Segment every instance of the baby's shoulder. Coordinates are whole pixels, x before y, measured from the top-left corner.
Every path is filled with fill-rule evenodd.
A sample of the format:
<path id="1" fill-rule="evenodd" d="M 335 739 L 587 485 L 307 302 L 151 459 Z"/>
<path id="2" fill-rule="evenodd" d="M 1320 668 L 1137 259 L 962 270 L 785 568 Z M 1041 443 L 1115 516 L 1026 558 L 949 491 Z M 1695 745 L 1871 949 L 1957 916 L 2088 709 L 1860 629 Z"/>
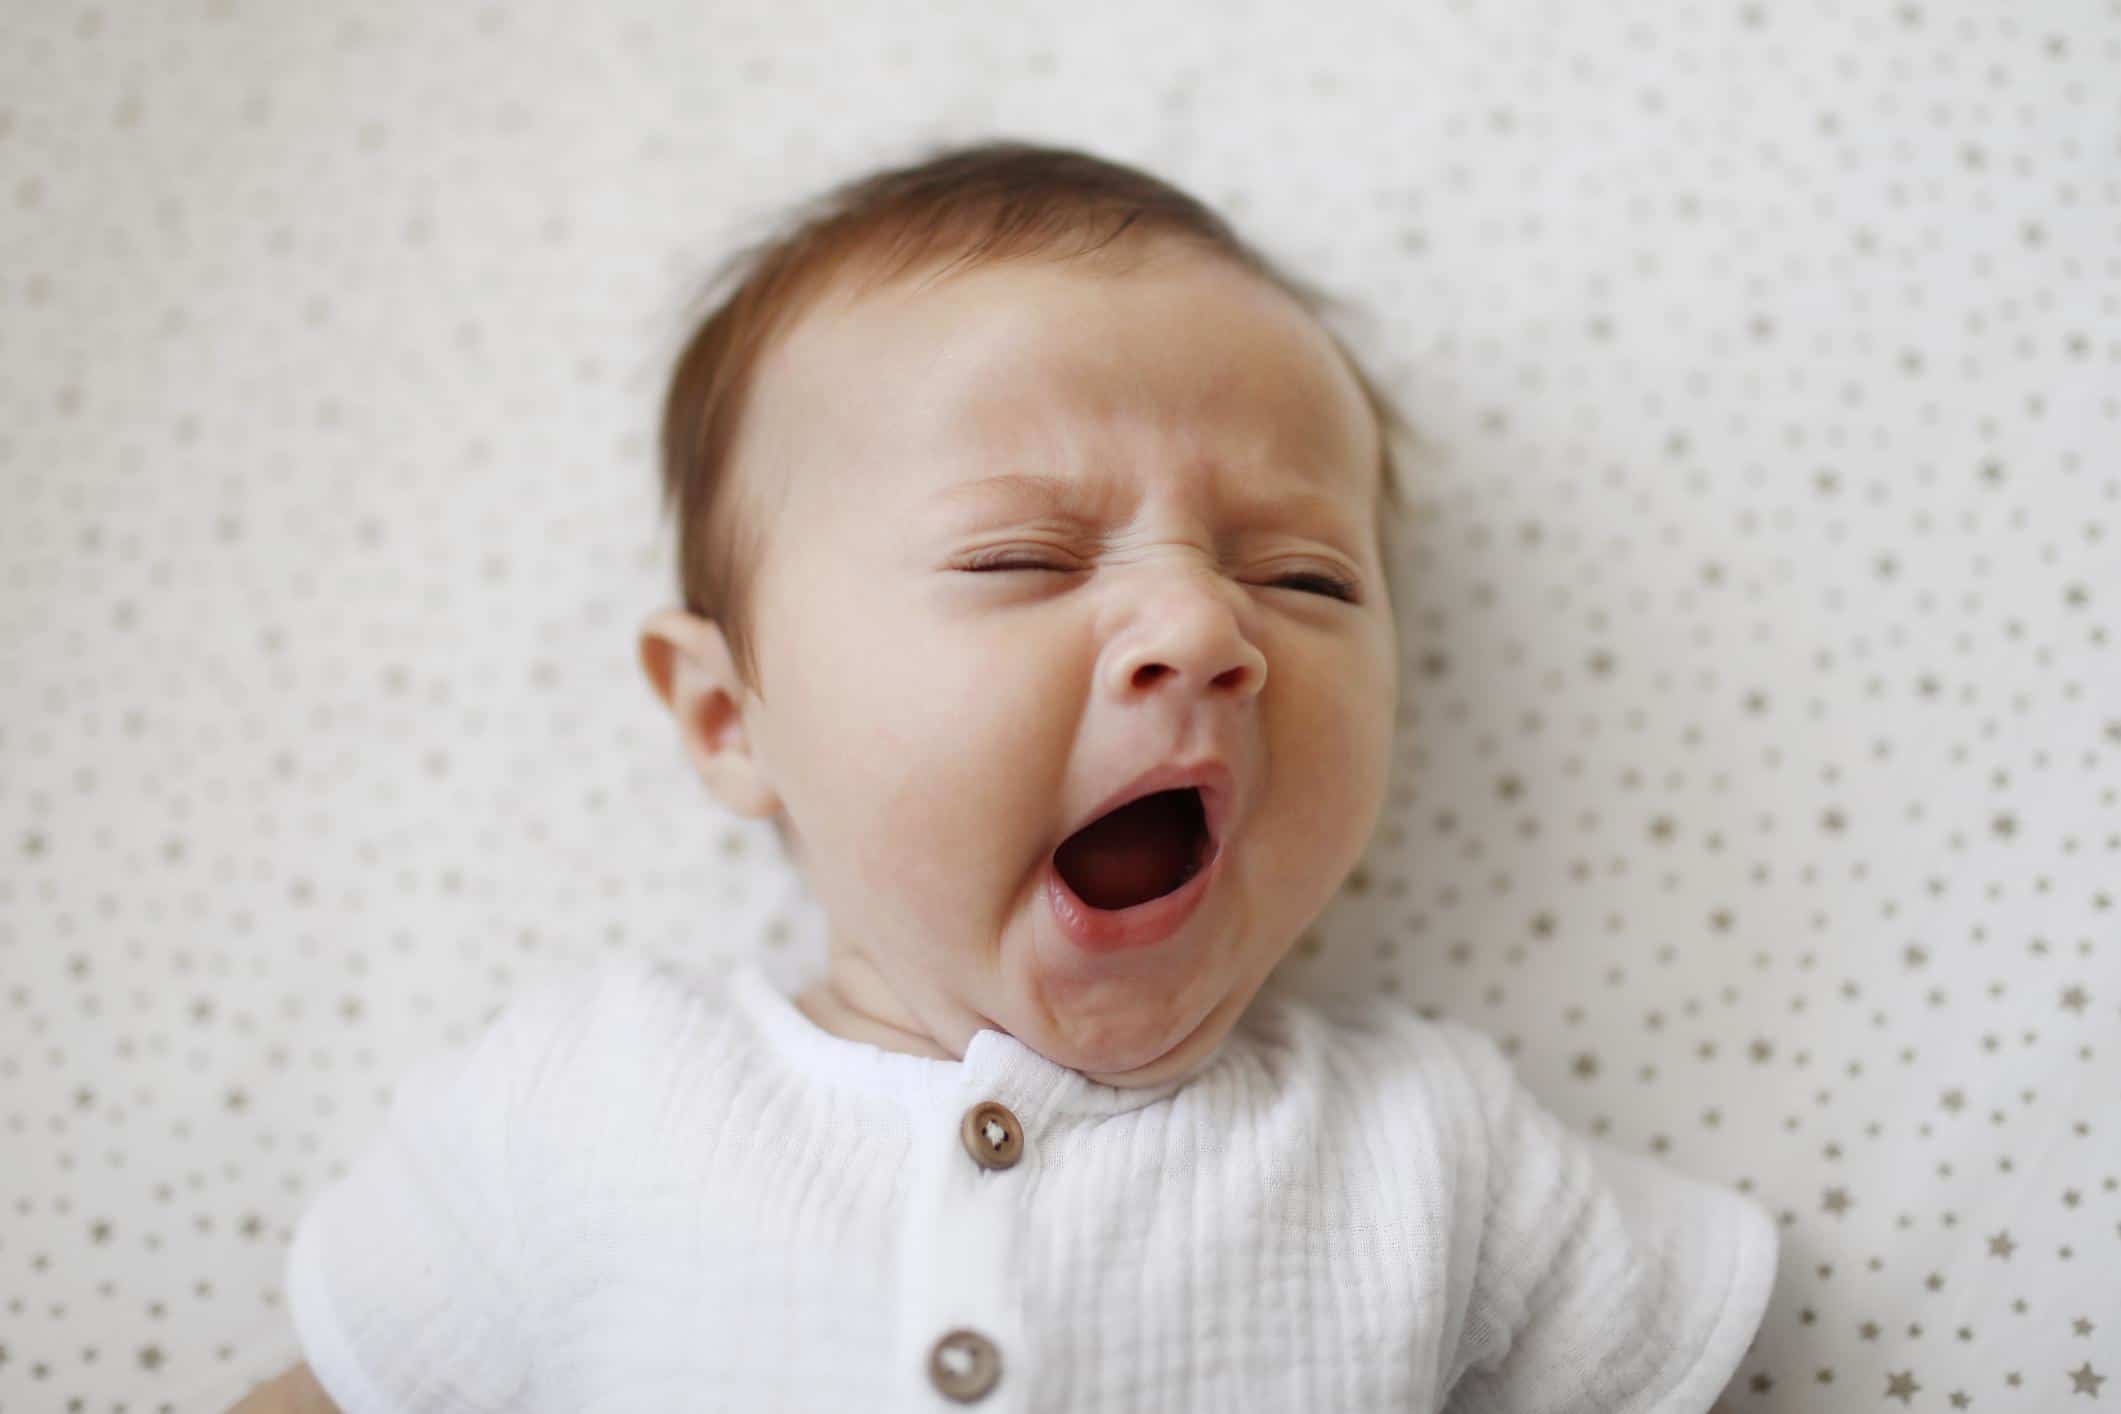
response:
<path id="1" fill-rule="evenodd" d="M 1294 1078 L 1331 1089 L 1340 1102 L 1357 1108 L 1433 1114 L 1480 1128 L 1511 1080 L 1511 1065 L 1494 1039 L 1470 1023 L 1446 1016 L 1425 1014 L 1403 1000 L 1386 995 L 1354 997 L 1279 994 L 1248 1026 L 1252 1041 L 1271 1062 Z"/>
<path id="2" fill-rule="evenodd" d="M 1510 1067 L 1496 1040 L 1470 1023 L 1447 1016 L 1426 1013 L 1407 1002 L 1384 993 L 1356 997 L 1282 992 L 1247 1020 L 1252 1033 L 1265 1045 L 1294 1053 L 1314 1064 L 1342 1062 L 1353 1056 L 1381 1076 L 1434 1075 L 1445 1072 L 1485 1074 Z"/>
<path id="3" fill-rule="evenodd" d="M 732 1029 L 719 1023 L 730 1006 L 727 971 L 687 966 L 648 956 L 631 955 L 555 965 L 516 988 L 472 1048 L 496 1052 L 499 1065 L 515 1074 L 521 1098 L 528 1101 L 565 1092 L 571 1099 L 628 1085 L 646 1064 L 669 1064 L 700 1048 L 725 1044 Z"/>

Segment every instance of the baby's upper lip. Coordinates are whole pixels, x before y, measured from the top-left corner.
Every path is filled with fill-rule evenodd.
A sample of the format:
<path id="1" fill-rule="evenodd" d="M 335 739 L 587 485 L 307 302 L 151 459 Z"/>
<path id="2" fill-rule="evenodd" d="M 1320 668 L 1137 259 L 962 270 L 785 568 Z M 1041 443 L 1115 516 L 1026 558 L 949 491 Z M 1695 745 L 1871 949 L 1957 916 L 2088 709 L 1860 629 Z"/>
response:
<path id="1" fill-rule="evenodd" d="M 1130 802 L 1163 791 L 1192 787 L 1200 791 L 1211 848 L 1219 846 L 1225 837 L 1234 804 L 1236 781 L 1234 772 L 1222 757 L 1199 757 L 1186 762 L 1161 764 L 1144 772 L 1113 793 L 1063 833 L 1063 842 L 1088 824 Z"/>

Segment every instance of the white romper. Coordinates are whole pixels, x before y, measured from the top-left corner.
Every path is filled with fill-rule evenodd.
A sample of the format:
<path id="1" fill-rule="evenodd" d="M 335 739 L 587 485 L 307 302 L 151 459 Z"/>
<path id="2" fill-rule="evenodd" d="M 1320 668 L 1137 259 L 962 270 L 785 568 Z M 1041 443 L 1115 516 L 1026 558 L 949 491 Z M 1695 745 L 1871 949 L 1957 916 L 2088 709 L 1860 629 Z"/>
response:
<path id="1" fill-rule="evenodd" d="M 617 1414 L 676 1411 L 1157 1411 L 1703 1414 L 1727 1384 L 1761 1323 L 1778 1262 L 1775 1224 L 1751 1198 L 1567 1130 L 1521 1083 L 1485 1033 L 1381 997 L 1335 1013 L 1270 989 L 1259 994 L 1205 1070 L 1154 1090 L 1120 1090 L 1093 1082 L 995 1029 L 975 1033 L 961 1062 L 899 1054 L 823 1032 L 753 960 L 693 965 L 631 957 L 522 991 L 483 1033 L 408 1070 L 376 1140 L 301 1216 L 287 1264 L 289 1306 L 307 1364 L 346 1414 Z"/>

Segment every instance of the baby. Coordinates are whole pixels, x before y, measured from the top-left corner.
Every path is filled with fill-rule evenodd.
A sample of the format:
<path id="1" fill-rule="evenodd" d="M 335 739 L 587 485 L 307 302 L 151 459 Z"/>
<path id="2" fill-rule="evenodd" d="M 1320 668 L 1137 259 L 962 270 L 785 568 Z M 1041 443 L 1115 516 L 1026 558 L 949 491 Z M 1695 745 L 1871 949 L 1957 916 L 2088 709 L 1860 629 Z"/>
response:
<path id="1" fill-rule="evenodd" d="M 1759 1328 L 1777 1265 L 1775 1225 L 1753 1200 L 1565 1130 L 1482 1032 L 1381 998 L 1330 1012 L 1262 985 L 1360 859 L 1384 802 L 1399 683 L 1387 546 L 1397 411 L 1318 317 L 1324 298 L 1273 267 L 1205 206 L 1146 174 L 1074 151 L 989 142 L 842 186 L 790 230 L 742 253 L 742 279 L 683 349 L 664 405 L 664 493 L 676 510 L 682 600 L 641 626 L 640 660 L 710 791 L 738 816 L 770 821 L 829 922 L 827 972 L 786 992 L 758 964 L 628 959 L 521 993 L 473 1044 L 429 1058 L 400 1080 L 382 1138 L 302 1216 L 288 1260 L 287 1299 L 306 1361 L 237 1407 L 355 1411 L 1171 1411 L 1709 1411 Z"/>

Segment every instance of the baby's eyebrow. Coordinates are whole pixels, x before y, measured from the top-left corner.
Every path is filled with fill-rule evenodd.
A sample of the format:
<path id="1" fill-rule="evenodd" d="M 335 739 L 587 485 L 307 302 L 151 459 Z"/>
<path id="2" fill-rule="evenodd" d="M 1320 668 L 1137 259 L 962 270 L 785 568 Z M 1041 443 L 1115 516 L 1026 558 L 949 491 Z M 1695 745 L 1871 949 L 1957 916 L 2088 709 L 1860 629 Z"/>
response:
<path id="1" fill-rule="evenodd" d="M 951 505 L 983 501 L 1021 506 L 1029 510 L 1062 518 L 1085 518 L 1096 509 L 1099 493 L 1066 477 L 1036 473 L 1000 473 L 944 487 L 931 501 Z"/>
<path id="2" fill-rule="evenodd" d="M 1032 512 L 1070 520 L 1091 520 L 1102 497 L 1109 494 L 1060 475 L 1021 472 L 996 474 L 944 487 L 931 501 L 951 505 L 984 499 L 1020 506 Z M 1240 517 L 1249 523 L 1314 518 L 1347 529 L 1345 510 L 1337 499 L 1322 491 L 1297 487 L 1280 493 L 1248 499 L 1239 506 Z"/>

